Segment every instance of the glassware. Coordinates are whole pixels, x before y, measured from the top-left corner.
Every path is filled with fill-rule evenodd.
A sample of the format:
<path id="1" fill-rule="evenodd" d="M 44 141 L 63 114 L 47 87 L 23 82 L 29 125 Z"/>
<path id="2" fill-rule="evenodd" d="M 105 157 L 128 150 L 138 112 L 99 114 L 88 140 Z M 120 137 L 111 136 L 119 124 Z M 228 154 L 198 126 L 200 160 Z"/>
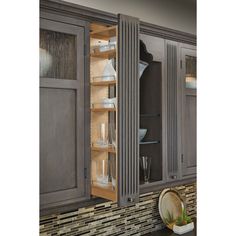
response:
<path id="1" fill-rule="evenodd" d="M 98 184 L 102 186 L 108 185 L 108 174 L 107 161 L 103 159 L 101 160 L 96 160 L 96 180 L 97 184 Z"/>
<path id="2" fill-rule="evenodd" d="M 110 179 L 112 183 L 112 188 L 115 189 L 116 185 L 116 156 L 111 154 L 110 153 L 109 159 L 109 163 L 110 175 Z"/>
<path id="3" fill-rule="evenodd" d="M 151 166 L 151 157 L 146 156 L 142 156 L 141 158 L 140 156 L 140 166 L 143 173 L 144 183 L 149 183 L 150 178 Z"/>
<path id="4" fill-rule="evenodd" d="M 113 122 L 109 124 L 109 145 L 110 143 L 115 150 L 116 148 L 116 135 L 115 122 L 114 124 Z"/>
<path id="5" fill-rule="evenodd" d="M 108 147 L 108 141 L 107 132 L 108 134 L 107 130 L 107 126 L 106 123 L 101 123 L 99 126 L 99 132 L 100 136 L 96 143 L 97 146 L 102 147 Z"/>

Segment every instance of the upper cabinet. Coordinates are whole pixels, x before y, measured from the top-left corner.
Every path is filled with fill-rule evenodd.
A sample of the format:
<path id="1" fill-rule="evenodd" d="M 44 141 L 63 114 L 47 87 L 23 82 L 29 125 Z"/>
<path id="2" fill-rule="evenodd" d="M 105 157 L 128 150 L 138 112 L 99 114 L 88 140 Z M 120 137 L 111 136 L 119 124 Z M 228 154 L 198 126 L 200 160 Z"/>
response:
<path id="1" fill-rule="evenodd" d="M 181 82 L 182 88 L 181 86 L 182 104 L 182 176 L 185 178 L 196 174 L 196 141 L 196 121 L 197 113 L 196 115 L 197 107 L 197 81 L 196 58 L 196 51 L 195 47 L 187 45 L 181 45 L 180 49 L 181 57 Z"/>
<path id="2" fill-rule="evenodd" d="M 89 190 L 87 187 L 87 179 L 86 175 L 88 162 L 87 158 L 89 150 L 87 147 L 89 140 L 88 134 L 89 128 L 87 121 L 89 114 L 88 105 L 86 99 L 88 95 L 88 85 L 86 88 L 86 75 L 85 66 L 86 48 L 84 48 L 86 36 L 86 23 L 82 21 L 73 22 L 63 17 L 59 19 L 51 14 L 43 14 L 40 20 L 40 201 L 41 209 L 63 205 L 69 203 L 73 203 L 87 198 L 89 194 Z"/>
<path id="3" fill-rule="evenodd" d="M 195 47 L 165 39 L 163 38 L 175 38 L 175 32 L 157 28 L 141 21 L 141 26 L 138 18 L 120 14 L 116 16 L 99 12 L 91 15 L 91 11 L 69 3 L 58 1 L 41 0 L 40 23 L 40 180 L 40 201 L 41 209 L 54 208 L 98 197 L 118 202 L 119 206 L 125 206 L 139 202 L 139 192 L 155 191 L 158 186 L 168 183 L 194 177 L 196 172 L 196 61 Z M 179 34 L 183 40 L 187 40 L 183 34 Z"/>
<path id="4" fill-rule="evenodd" d="M 118 201 L 119 205 L 124 206 L 138 201 L 139 197 L 138 164 L 139 149 L 138 144 L 139 110 L 139 91 L 138 68 L 139 42 L 139 19 L 127 16 L 118 15 L 119 20 L 118 25 L 104 25 L 97 23 L 90 23 L 90 79 L 91 121 L 91 186 L 91 195 L 97 196 L 114 201 Z"/>
<path id="5" fill-rule="evenodd" d="M 196 175 L 196 90 L 197 86 L 196 63 L 196 47 L 191 45 L 184 44 L 166 40 L 166 84 L 165 88 L 167 96 L 166 95 L 167 133 L 167 181 L 174 181 L 197 176 Z"/>

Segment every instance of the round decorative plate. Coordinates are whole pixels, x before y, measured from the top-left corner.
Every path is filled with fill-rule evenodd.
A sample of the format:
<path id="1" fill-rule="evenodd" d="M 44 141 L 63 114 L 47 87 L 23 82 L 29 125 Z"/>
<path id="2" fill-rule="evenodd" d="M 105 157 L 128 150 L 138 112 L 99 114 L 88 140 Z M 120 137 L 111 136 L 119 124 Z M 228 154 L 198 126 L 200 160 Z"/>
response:
<path id="1" fill-rule="evenodd" d="M 177 219 L 178 216 L 181 216 L 183 208 L 184 208 L 184 203 L 179 193 L 177 191 L 167 188 L 169 189 L 164 189 L 161 193 L 159 197 L 159 204 L 158 202 L 159 211 L 161 218 L 168 228 L 172 229 L 176 219 Z"/>

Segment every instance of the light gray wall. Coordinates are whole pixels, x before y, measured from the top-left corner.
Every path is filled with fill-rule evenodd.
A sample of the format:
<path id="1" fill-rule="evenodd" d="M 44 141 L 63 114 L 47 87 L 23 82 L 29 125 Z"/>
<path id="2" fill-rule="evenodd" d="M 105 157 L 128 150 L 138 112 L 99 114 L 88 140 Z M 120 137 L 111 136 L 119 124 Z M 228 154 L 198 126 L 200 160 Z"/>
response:
<path id="1" fill-rule="evenodd" d="M 143 21 L 166 27 L 178 30 L 189 33 L 196 34 L 196 0 L 64 0 L 66 1 L 93 8 L 117 14 L 120 13 L 138 17 Z"/>

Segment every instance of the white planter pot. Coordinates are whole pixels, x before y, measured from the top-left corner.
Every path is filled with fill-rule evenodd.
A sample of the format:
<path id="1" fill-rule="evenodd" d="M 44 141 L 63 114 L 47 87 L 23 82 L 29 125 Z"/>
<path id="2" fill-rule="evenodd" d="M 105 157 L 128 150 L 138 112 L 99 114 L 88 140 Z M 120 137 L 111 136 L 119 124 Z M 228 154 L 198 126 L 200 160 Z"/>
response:
<path id="1" fill-rule="evenodd" d="M 174 233 L 181 235 L 182 234 L 192 231 L 194 228 L 194 223 L 192 222 L 186 225 L 180 226 L 174 225 L 173 228 Z"/>

